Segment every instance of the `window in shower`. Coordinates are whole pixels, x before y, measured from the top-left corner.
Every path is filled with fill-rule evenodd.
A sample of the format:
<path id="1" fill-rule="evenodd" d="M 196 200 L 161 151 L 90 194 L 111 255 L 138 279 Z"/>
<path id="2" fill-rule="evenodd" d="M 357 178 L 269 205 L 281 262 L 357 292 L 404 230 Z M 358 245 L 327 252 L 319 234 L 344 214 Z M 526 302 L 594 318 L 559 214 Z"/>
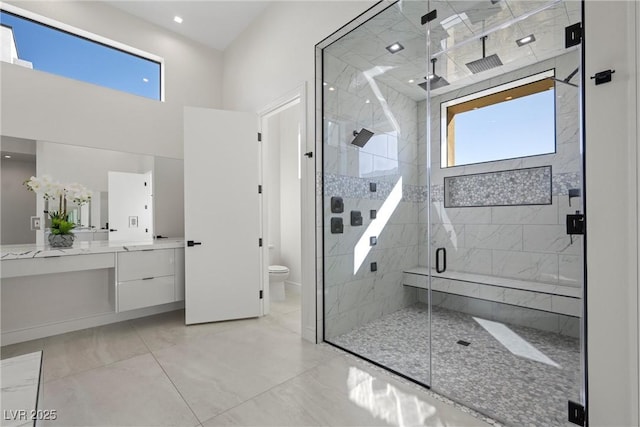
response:
<path id="1" fill-rule="evenodd" d="M 554 72 L 551 70 L 480 92 L 442 103 L 441 109 L 442 129 L 442 149 L 441 168 L 555 153 L 555 95 Z"/>

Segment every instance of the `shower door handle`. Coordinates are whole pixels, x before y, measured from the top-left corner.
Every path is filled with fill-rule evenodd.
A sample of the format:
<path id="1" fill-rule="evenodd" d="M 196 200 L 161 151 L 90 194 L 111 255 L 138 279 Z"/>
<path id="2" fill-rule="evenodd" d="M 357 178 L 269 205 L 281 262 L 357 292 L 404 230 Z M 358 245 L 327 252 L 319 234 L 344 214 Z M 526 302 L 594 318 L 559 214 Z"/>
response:
<path id="1" fill-rule="evenodd" d="M 445 272 L 447 267 L 446 264 L 446 248 L 442 247 L 443 248 L 438 248 L 436 251 L 436 271 L 437 273 L 441 273 Z M 442 256 L 439 255 L 442 254 Z"/>

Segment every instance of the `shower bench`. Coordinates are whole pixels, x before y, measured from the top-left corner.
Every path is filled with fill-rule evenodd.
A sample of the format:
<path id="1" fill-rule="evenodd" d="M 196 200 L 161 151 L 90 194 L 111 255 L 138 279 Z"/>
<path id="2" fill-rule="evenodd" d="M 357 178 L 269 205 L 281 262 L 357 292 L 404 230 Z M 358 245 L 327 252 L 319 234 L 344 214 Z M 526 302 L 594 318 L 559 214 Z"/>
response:
<path id="1" fill-rule="evenodd" d="M 431 270 L 432 280 L 431 286 L 433 291 L 440 292 L 538 310 L 574 317 L 581 317 L 582 309 L 581 289 L 562 285 L 491 276 L 462 272 L 448 271 L 441 273 Z M 403 285 L 423 289 L 428 289 L 429 277 L 429 269 L 422 267 L 415 267 L 403 271 Z"/>

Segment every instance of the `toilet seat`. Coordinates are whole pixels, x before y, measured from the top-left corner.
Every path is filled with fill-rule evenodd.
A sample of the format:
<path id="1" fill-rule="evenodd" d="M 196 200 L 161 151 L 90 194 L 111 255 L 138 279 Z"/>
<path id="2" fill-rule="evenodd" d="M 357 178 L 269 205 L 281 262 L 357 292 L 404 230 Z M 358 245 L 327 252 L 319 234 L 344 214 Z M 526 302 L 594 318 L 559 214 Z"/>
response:
<path id="1" fill-rule="evenodd" d="M 272 265 L 268 267 L 268 271 L 271 273 L 287 273 L 290 271 L 289 270 L 286 266 L 276 265 Z"/>

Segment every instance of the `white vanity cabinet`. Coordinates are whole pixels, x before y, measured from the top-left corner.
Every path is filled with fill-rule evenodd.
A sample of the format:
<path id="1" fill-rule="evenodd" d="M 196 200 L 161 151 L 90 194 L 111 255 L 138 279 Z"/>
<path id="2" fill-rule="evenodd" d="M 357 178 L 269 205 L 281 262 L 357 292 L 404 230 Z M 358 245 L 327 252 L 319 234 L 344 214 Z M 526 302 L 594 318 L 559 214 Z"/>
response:
<path id="1" fill-rule="evenodd" d="M 184 299 L 184 288 L 183 269 L 184 249 L 156 249 L 127 252 L 121 252 L 117 254 L 117 281 L 116 285 L 117 311 L 119 312 L 168 303 Z"/>
<path id="2" fill-rule="evenodd" d="M 138 242 L 76 241 L 71 248 L 53 248 L 41 245 L 0 245 L 0 332 L 3 345 L 36 339 L 58 334 L 180 309 L 184 307 L 184 241 L 181 237 Z"/>

